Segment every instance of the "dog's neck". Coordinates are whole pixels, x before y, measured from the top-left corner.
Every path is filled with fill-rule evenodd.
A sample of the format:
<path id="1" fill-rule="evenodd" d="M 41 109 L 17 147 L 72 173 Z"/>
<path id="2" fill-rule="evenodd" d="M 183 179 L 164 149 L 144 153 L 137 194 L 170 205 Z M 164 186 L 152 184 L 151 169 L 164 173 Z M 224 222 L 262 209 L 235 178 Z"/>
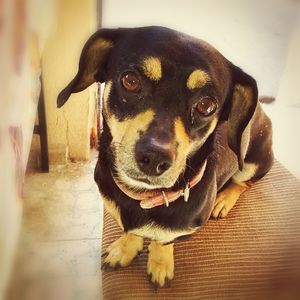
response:
<path id="1" fill-rule="evenodd" d="M 203 176 L 204 172 L 206 168 L 207 160 L 205 160 L 198 172 L 183 188 L 174 191 L 170 189 L 150 190 L 142 192 L 137 192 L 133 191 L 128 188 L 114 177 L 113 177 L 116 184 L 122 192 L 132 199 L 140 201 L 140 206 L 145 209 L 147 209 L 162 205 L 166 205 L 168 207 L 170 202 L 173 202 L 182 197 L 183 197 L 184 201 L 188 202 L 190 190 L 192 188 L 200 182 Z"/>

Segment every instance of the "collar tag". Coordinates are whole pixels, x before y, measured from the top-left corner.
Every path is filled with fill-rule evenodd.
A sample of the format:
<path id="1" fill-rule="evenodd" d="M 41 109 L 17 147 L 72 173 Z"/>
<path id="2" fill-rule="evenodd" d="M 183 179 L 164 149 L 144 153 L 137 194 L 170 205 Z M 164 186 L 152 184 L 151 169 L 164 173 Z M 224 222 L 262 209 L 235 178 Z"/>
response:
<path id="1" fill-rule="evenodd" d="M 162 194 L 166 207 L 169 207 L 169 201 L 164 191 L 162 191 Z"/>
<path id="2" fill-rule="evenodd" d="M 187 202 L 188 202 L 190 193 L 190 190 L 189 183 L 188 183 L 185 188 L 184 191 L 183 195 L 184 197 L 184 201 Z"/>

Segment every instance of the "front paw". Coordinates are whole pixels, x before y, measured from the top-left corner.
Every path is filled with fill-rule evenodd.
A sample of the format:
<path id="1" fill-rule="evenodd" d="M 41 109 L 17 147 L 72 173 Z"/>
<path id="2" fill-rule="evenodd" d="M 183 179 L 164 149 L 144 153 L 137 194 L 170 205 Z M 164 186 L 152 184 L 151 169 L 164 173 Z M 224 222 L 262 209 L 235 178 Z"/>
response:
<path id="1" fill-rule="evenodd" d="M 114 242 L 108 247 L 106 251 L 107 255 L 102 265 L 102 270 L 105 270 L 109 268 L 125 267 L 129 265 L 136 256 L 142 251 L 143 247 L 143 238 L 132 234 L 123 234 L 119 239 Z"/>
<path id="2" fill-rule="evenodd" d="M 245 183 L 238 183 L 240 184 L 233 183 L 223 191 L 218 194 L 216 199 L 214 208 L 211 215 L 213 218 L 218 219 L 225 218 L 233 207 L 239 198 L 242 193 L 248 188 L 249 188 L 247 184 Z"/>
<path id="3" fill-rule="evenodd" d="M 149 253 L 147 267 L 147 272 L 150 282 L 154 285 L 155 289 L 162 287 L 169 287 L 170 283 L 174 276 L 174 263 L 173 248 L 173 244 L 165 245 L 152 241 L 149 246 Z"/>
<path id="4" fill-rule="evenodd" d="M 234 206 L 235 202 L 233 203 L 234 202 L 229 200 L 231 199 L 222 198 L 224 199 L 219 199 L 219 200 L 216 204 L 214 208 L 212 213 L 212 217 L 215 219 L 218 219 L 225 218 L 233 206 Z"/>

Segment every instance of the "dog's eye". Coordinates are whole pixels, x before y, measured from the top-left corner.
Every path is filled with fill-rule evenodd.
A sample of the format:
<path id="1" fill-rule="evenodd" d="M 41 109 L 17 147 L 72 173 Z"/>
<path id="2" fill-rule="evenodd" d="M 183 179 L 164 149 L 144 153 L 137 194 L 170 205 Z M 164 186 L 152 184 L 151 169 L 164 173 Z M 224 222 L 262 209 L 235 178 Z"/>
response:
<path id="1" fill-rule="evenodd" d="M 200 114 L 204 116 L 208 116 L 212 114 L 216 111 L 217 107 L 217 103 L 214 98 L 208 97 L 203 97 L 194 107 L 195 110 Z"/>
<path id="2" fill-rule="evenodd" d="M 131 72 L 127 72 L 122 76 L 121 81 L 122 84 L 125 89 L 130 92 L 137 92 L 140 90 L 141 86 L 140 81 L 138 77 L 135 73 Z"/>

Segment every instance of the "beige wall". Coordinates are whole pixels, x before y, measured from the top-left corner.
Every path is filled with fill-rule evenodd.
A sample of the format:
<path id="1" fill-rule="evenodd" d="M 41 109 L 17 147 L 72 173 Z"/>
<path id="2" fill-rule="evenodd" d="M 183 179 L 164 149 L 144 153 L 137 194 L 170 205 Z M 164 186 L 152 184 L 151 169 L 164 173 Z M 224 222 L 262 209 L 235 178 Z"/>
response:
<path id="1" fill-rule="evenodd" d="M 166 26 L 189 34 L 207 41 L 217 48 L 225 57 L 243 69 L 257 80 L 260 95 L 276 95 L 282 72 L 284 68 L 291 33 L 296 17 L 297 1 L 277 0 L 228 0 L 224 1 L 216 0 L 190 0 L 186 1 L 178 0 L 153 0 L 149 1 L 131 0 L 122 1 L 118 0 L 103 0 L 103 6 L 102 27 L 127 27 L 157 25 Z"/>
<path id="2" fill-rule="evenodd" d="M 300 49 L 300 9 L 299 14 L 298 22 L 295 27 L 292 37 L 291 43 L 289 45 L 289 49 L 285 69 L 282 75 L 279 89 L 277 97 L 277 100 L 282 103 L 285 103 L 289 105 L 296 105 L 300 108 L 300 95 L 298 89 L 299 82 L 300 74 L 300 61 L 299 57 Z"/>
<path id="3" fill-rule="evenodd" d="M 299 17 L 297 26 L 295 28 L 289 48 L 285 69 L 282 75 L 278 93 L 274 104 L 266 106 L 265 108 L 271 117 L 273 122 L 273 141 L 276 158 L 282 163 L 295 175 L 300 179 L 300 141 L 299 137 L 300 121 L 300 97 L 299 90 L 300 66 L 299 54 L 300 52 L 300 19 Z"/>
<path id="4" fill-rule="evenodd" d="M 88 89 L 80 93 L 73 94 L 67 103 L 61 109 L 57 109 L 56 104 L 56 98 L 58 94 L 69 82 L 73 78 L 77 71 L 78 62 L 82 47 L 86 40 L 96 29 L 96 0 L 56 0 L 56 6 L 55 19 L 52 26 L 42 54 L 42 69 L 43 75 L 49 145 L 50 163 L 61 162 L 68 158 L 79 160 L 85 160 L 89 158 L 89 124 L 94 123 L 89 120 L 89 116 L 95 115 L 90 111 L 94 109 L 94 104 L 89 99 L 92 94 Z"/>

